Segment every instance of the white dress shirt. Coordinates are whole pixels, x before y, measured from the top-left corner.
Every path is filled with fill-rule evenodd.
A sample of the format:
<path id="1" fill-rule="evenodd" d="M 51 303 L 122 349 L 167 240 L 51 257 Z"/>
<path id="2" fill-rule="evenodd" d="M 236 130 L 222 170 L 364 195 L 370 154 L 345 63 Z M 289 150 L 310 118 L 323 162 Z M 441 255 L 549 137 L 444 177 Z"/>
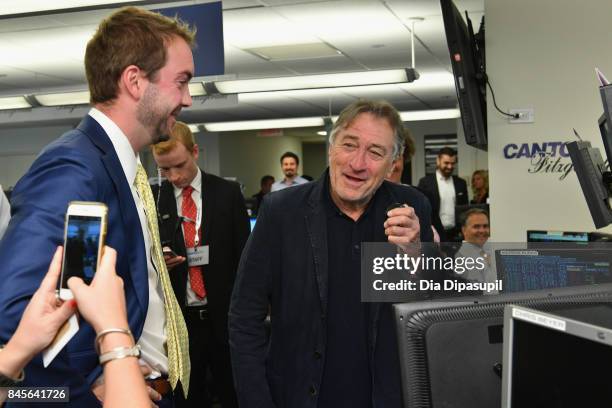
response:
<path id="1" fill-rule="evenodd" d="M 196 232 L 200 230 L 202 223 L 203 214 L 202 213 L 202 175 L 200 170 L 198 169 L 197 174 L 190 184 L 193 189 L 191 196 L 196 206 L 197 215 L 195 220 L 196 224 Z M 187 306 L 201 306 L 207 304 L 207 299 L 205 296 L 201 301 L 191 288 L 190 280 L 187 278 L 186 291 L 186 300 Z M 174 186 L 174 191 L 177 208 L 177 213 L 179 217 L 182 217 L 182 193 L 183 189 Z M 197 236 L 195 242 L 201 244 L 200 240 Z M 183 229 L 183 237 L 185 234 L 184 227 Z"/>
<path id="2" fill-rule="evenodd" d="M 440 197 L 440 207 L 439 216 L 442 224 L 445 229 L 449 229 L 455 227 L 455 213 L 456 193 L 452 176 L 448 178 L 444 177 L 439 170 L 436 170 L 436 175 L 439 195 Z"/>
<path id="3" fill-rule="evenodd" d="M 11 217 L 10 212 L 10 203 L 5 195 L 1 185 L 0 186 L 0 241 L 4 234 L 9 223 Z"/>
<path id="4" fill-rule="evenodd" d="M 142 333 L 137 343 L 141 348 L 141 358 L 156 371 L 163 373 L 168 373 L 168 361 L 165 347 L 166 339 L 166 320 L 163 294 L 158 275 L 151 258 L 151 246 L 144 206 L 139 197 L 135 184 L 137 166 L 140 162 L 139 157 L 134 151 L 126 136 L 114 122 L 103 113 L 93 107 L 88 114 L 99 123 L 109 137 L 117 155 L 129 186 L 137 209 L 145 246 L 147 263 L 149 300 L 147 312 Z"/>

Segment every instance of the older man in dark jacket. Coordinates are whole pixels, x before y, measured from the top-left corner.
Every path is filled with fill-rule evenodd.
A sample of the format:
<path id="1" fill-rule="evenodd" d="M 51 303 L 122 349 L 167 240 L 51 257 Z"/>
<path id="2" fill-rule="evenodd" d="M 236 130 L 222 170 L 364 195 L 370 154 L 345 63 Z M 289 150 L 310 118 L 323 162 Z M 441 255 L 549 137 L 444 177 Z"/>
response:
<path id="1" fill-rule="evenodd" d="M 389 304 L 363 303 L 360 297 L 360 248 L 362 242 L 387 241 L 405 248 L 412 242 L 431 241 L 430 207 L 426 198 L 415 189 L 383 181 L 395 158 L 402 150 L 402 123 L 396 110 L 386 102 L 359 101 L 344 109 L 330 135 L 330 169 L 316 182 L 269 194 L 264 200 L 255 229 L 243 252 L 230 308 L 230 344 L 235 382 L 241 408 L 257 407 L 320 408 L 347 406 L 401 408 L 400 374 L 396 340 Z M 269 310 L 271 315 L 271 335 L 267 337 L 264 322 Z M 396 202 L 408 205 L 388 211 L 388 206 Z"/>

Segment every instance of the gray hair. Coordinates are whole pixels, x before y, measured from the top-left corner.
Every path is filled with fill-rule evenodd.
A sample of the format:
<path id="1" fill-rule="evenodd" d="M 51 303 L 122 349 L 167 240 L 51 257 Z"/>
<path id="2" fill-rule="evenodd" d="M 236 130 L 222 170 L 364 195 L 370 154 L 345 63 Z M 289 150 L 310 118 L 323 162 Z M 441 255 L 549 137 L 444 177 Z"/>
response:
<path id="1" fill-rule="evenodd" d="M 401 155 L 404 150 L 404 126 L 399 114 L 395 107 L 386 101 L 376 101 L 360 99 L 343 109 L 333 126 L 329 138 L 329 144 L 333 145 L 336 136 L 339 130 L 343 129 L 350 125 L 355 119 L 359 115 L 363 113 L 369 113 L 378 118 L 386 119 L 393 130 L 394 134 L 394 140 L 392 160 L 396 159 Z"/>

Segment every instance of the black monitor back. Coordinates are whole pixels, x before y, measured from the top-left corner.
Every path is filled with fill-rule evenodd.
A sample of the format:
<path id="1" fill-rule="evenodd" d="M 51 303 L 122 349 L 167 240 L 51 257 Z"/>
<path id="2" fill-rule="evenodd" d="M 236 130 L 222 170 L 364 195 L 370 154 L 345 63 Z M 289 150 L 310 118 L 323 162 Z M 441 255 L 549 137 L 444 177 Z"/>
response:
<path id="1" fill-rule="evenodd" d="M 612 305 L 612 284 L 511 294 L 408 303 L 394 305 L 402 378 L 404 408 L 493 408 L 501 406 L 501 379 L 503 352 L 503 314 L 505 305 L 510 303 L 559 314 L 577 319 L 591 314 L 593 305 Z M 601 316 L 612 324 L 612 307 L 607 316 Z"/>

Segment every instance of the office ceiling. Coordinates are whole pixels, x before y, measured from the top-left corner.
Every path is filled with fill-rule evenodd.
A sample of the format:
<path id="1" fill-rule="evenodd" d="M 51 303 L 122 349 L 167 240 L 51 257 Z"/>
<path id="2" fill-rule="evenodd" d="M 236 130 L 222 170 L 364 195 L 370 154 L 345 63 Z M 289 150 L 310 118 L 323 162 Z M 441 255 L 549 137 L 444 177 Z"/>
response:
<path id="1" fill-rule="evenodd" d="M 240 78 L 268 77 L 409 67 L 411 62 L 410 34 L 411 18 L 420 16 L 424 20 L 415 24 L 415 42 L 416 68 L 422 77 L 411 84 L 358 87 L 329 90 L 291 91 L 272 94 L 252 94 L 240 96 L 238 105 L 205 109 L 189 119 L 203 121 L 223 121 L 336 114 L 342 107 L 359 97 L 389 99 L 399 110 L 418 110 L 451 108 L 457 105 L 439 2 L 434 0 L 224 0 L 223 5 L 226 74 Z M 82 61 L 86 43 L 93 33 L 99 21 L 111 11 L 107 9 L 0 19 L 0 96 L 10 96 L 65 89 L 87 88 Z M 460 11 L 468 10 L 476 30 L 484 11 L 484 0 L 454 0 Z M 257 53 L 278 55 L 272 61 L 263 58 Z M 199 3 L 203 1 L 183 1 L 170 6 Z M 164 5 L 157 3 L 148 7 L 160 8 Z"/>

